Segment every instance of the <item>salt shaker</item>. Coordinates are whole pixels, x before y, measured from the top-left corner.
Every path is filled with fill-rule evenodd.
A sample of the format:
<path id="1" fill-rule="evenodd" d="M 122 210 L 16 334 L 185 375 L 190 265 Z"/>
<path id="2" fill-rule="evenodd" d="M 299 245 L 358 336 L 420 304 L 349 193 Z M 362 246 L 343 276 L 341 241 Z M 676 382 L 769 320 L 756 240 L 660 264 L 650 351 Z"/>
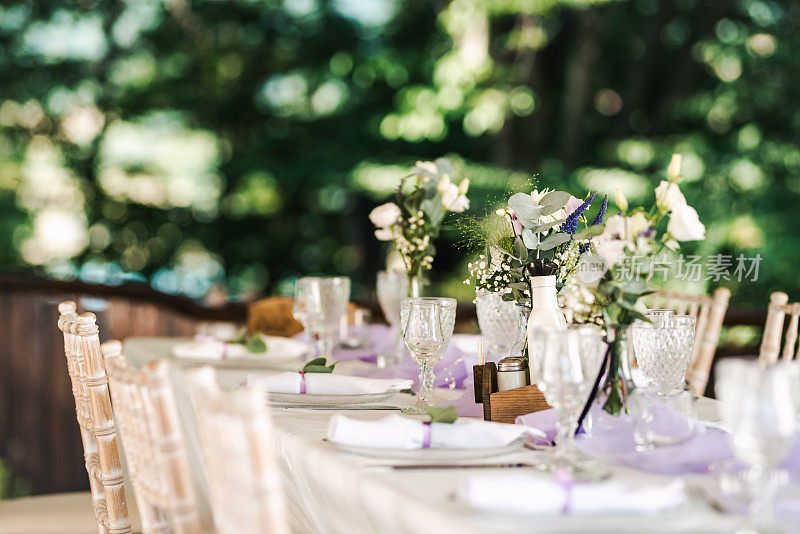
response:
<path id="1" fill-rule="evenodd" d="M 525 358 L 509 356 L 499 361 L 497 365 L 497 375 L 498 391 L 503 391 L 518 388 L 529 385 L 528 363 Z"/>

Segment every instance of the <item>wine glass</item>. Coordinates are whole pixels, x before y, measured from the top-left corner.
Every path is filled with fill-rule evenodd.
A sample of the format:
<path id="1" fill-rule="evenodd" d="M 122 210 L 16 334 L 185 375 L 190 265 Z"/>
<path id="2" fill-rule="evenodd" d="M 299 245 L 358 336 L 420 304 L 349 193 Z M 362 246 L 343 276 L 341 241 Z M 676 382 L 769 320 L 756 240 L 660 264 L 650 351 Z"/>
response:
<path id="1" fill-rule="evenodd" d="M 476 307 L 478 323 L 482 334 L 486 339 L 490 353 L 499 359 L 509 355 L 517 343 L 520 336 L 521 324 L 521 312 L 515 301 L 504 301 L 500 293 L 479 290 L 476 295 Z"/>
<path id="2" fill-rule="evenodd" d="M 350 291 L 350 280 L 345 277 L 305 277 L 298 279 L 295 288 L 295 298 L 293 308 L 293 315 L 305 326 L 315 357 L 331 358 L 338 339 L 340 322 L 347 310 Z"/>
<path id="3" fill-rule="evenodd" d="M 436 303 L 440 308 L 440 315 L 441 327 L 444 338 L 444 343 L 440 350 L 429 359 L 428 364 L 425 370 L 424 381 L 427 384 L 428 392 L 427 396 L 429 404 L 434 405 L 444 403 L 448 399 L 444 399 L 434 393 L 433 386 L 435 379 L 434 366 L 443 356 L 451 340 L 454 330 L 456 315 L 456 308 L 457 304 L 456 300 L 452 298 L 436 297 L 414 297 L 412 298 L 404 299 L 401 305 L 401 328 L 405 324 L 408 317 L 408 313 L 411 301 L 417 300 Z"/>
<path id="4" fill-rule="evenodd" d="M 557 432 L 554 460 L 555 467 L 575 471 L 578 467 L 578 454 L 575 446 L 574 439 L 580 413 L 587 400 L 592 386 L 600 369 L 605 349 L 602 331 L 597 327 L 581 326 L 564 329 L 534 329 L 535 335 L 530 338 L 534 344 L 529 349 L 533 379 L 555 411 Z"/>
<path id="5" fill-rule="evenodd" d="M 767 366 L 757 361 L 733 359 L 720 362 L 716 369 L 716 394 L 722 405 L 723 416 L 728 426 L 730 441 L 737 459 L 748 466 L 746 477 L 748 481 L 750 506 L 747 527 L 754 531 L 756 522 L 769 522 L 775 490 L 775 468 L 788 453 L 796 438 L 798 411 L 797 374 L 783 364 Z"/>
<path id="6" fill-rule="evenodd" d="M 445 344 L 445 337 L 442 331 L 441 308 L 438 302 L 419 299 L 410 299 L 407 318 L 404 323 L 404 342 L 420 366 L 420 390 L 415 403 L 402 412 L 410 414 L 425 414 L 430 406 L 428 402 L 428 394 L 431 385 L 426 378 L 426 374 L 428 367 L 433 365 L 431 361 L 439 352 Z"/>
<path id="7" fill-rule="evenodd" d="M 393 353 L 377 355 L 378 367 L 386 367 L 400 364 L 405 353 L 405 347 L 401 333 L 400 320 L 400 311 L 402 300 L 408 297 L 409 282 L 407 274 L 402 271 L 379 271 L 377 277 L 377 295 L 380 306 L 387 321 L 392 328 L 395 341 Z"/>

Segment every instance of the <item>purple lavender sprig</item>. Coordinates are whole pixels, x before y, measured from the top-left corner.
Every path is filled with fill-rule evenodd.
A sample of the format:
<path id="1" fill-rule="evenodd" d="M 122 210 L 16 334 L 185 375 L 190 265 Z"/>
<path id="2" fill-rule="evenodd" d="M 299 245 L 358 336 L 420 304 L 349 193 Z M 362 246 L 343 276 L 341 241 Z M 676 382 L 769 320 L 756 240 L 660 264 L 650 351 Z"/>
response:
<path id="1" fill-rule="evenodd" d="M 600 209 L 598 213 L 590 225 L 590 226 L 594 226 L 602 223 L 607 209 L 608 201 L 608 196 L 606 195 L 604 199 Z M 589 250 L 590 244 L 589 240 L 586 243 L 579 245 L 579 252 L 582 254 Z"/>
<path id="2" fill-rule="evenodd" d="M 591 193 L 584 202 L 575 209 L 566 219 L 564 223 L 560 226 L 559 231 L 573 236 L 577 230 L 578 222 L 581 215 L 588 209 L 596 194 L 597 193 Z"/>
<path id="3" fill-rule="evenodd" d="M 605 215 L 608 203 L 608 198 L 607 194 L 604 198 L 603 202 L 599 211 L 595 218 L 592 222 L 590 226 L 594 226 L 602 223 Z"/>

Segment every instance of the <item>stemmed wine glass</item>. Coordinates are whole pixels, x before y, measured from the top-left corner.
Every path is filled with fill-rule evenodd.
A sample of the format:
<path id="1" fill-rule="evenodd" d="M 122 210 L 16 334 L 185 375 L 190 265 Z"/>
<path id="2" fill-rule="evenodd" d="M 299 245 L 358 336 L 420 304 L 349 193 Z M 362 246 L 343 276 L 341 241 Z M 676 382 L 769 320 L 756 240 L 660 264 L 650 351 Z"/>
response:
<path id="1" fill-rule="evenodd" d="M 401 307 L 401 320 L 404 342 L 411 352 L 412 356 L 420 366 L 420 391 L 414 404 L 405 410 L 404 413 L 415 414 L 425 414 L 430 405 L 443 402 L 431 393 L 435 378 L 433 368 L 442 356 L 453 334 L 455 320 L 456 300 L 449 298 L 425 297 L 416 297 L 403 300 Z M 423 352 L 416 351 L 409 343 L 409 331 L 413 325 L 412 318 L 418 321 L 423 317 L 428 321 L 436 320 L 436 332 L 441 333 L 441 343 L 437 343 L 434 350 L 427 350 Z M 436 312 L 426 311 L 424 316 L 414 310 L 432 310 Z"/>
<path id="2" fill-rule="evenodd" d="M 529 348 L 532 373 L 532 377 L 548 402 L 555 409 L 557 433 L 554 463 L 554 467 L 575 471 L 578 467 L 577 452 L 574 441 L 574 437 L 580 413 L 586 402 L 602 361 L 605 348 L 602 331 L 597 327 L 583 326 L 564 329 L 535 329 L 535 335 L 530 338 L 534 343 Z"/>
<path id="3" fill-rule="evenodd" d="M 734 359 L 720 362 L 717 366 L 715 387 L 718 398 L 721 402 L 723 415 L 730 431 L 729 438 L 737 458 L 748 466 L 747 481 L 751 491 L 749 497 L 750 505 L 747 530 L 759 531 L 754 524 L 770 522 L 775 489 L 775 468 L 788 453 L 796 438 L 798 415 L 797 373 L 784 364 L 767 366 L 760 362 Z"/>
<path id="4" fill-rule="evenodd" d="M 386 319 L 392 328 L 395 340 L 393 352 L 388 354 L 382 354 L 378 356 L 378 367 L 385 367 L 396 365 L 401 362 L 405 352 L 405 345 L 401 334 L 400 319 L 400 311 L 402 300 L 408 297 L 409 282 L 407 274 L 403 271 L 379 271 L 377 277 L 377 294 L 379 303 Z"/>
<path id="5" fill-rule="evenodd" d="M 315 357 L 331 358 L 338 339 L 339 327 L 342 318 L 347 311 L 350 291 L 350 280 L 345 277 L 304 277 L 297 280 L 295 288 L 295 296 L 293 310 L 294 317 L 304 325 Z"/>

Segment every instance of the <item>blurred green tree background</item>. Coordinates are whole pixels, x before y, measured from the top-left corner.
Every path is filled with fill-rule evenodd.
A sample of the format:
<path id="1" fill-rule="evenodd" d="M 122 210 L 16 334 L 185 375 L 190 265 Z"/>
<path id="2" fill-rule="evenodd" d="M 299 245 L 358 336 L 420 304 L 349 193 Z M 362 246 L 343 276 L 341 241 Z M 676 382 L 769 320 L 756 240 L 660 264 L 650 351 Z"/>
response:
<path id="1" fill-rule="evenodd" d="M 111 283 L 133 278 L 148 280 L 158 289 L 202 298 L 214 284 L 224 286 L 233 299 L 289 290 L 298 274 L 315 272 L 347 274 L 355 278 L 357 295 L 366 296 L 384 255 L 367 219 L 368 210 L 385 199 L 412 162 L 450 154 L 462 176 L 471 178 L 472 213 L 477 215 L 536 174 L 539 185 L 611 193 L 619 186 L 633 203 L 646 201 L 674 151 L 684 155 L 685 194 L 708 227 L 708 240 L 692 249 L 699 254 L 763 255 L 758 282 L 720 281 L 734 289 L 734 304 L 765 306 L 769 291 L 780 288 L 800 296 L 800 278 L 794 276 L 799 240 L 795 225 L 800 179 L 800 57 L 800 2 L 761 0 L 192 0 L 3 0 L 0 17 L 0 268 Z M 468 254 L 456 247 L 459 234 L 453 229 L 444 235 L 433 275 L 439 291 L 471 298 L 462 281 Z"/>

